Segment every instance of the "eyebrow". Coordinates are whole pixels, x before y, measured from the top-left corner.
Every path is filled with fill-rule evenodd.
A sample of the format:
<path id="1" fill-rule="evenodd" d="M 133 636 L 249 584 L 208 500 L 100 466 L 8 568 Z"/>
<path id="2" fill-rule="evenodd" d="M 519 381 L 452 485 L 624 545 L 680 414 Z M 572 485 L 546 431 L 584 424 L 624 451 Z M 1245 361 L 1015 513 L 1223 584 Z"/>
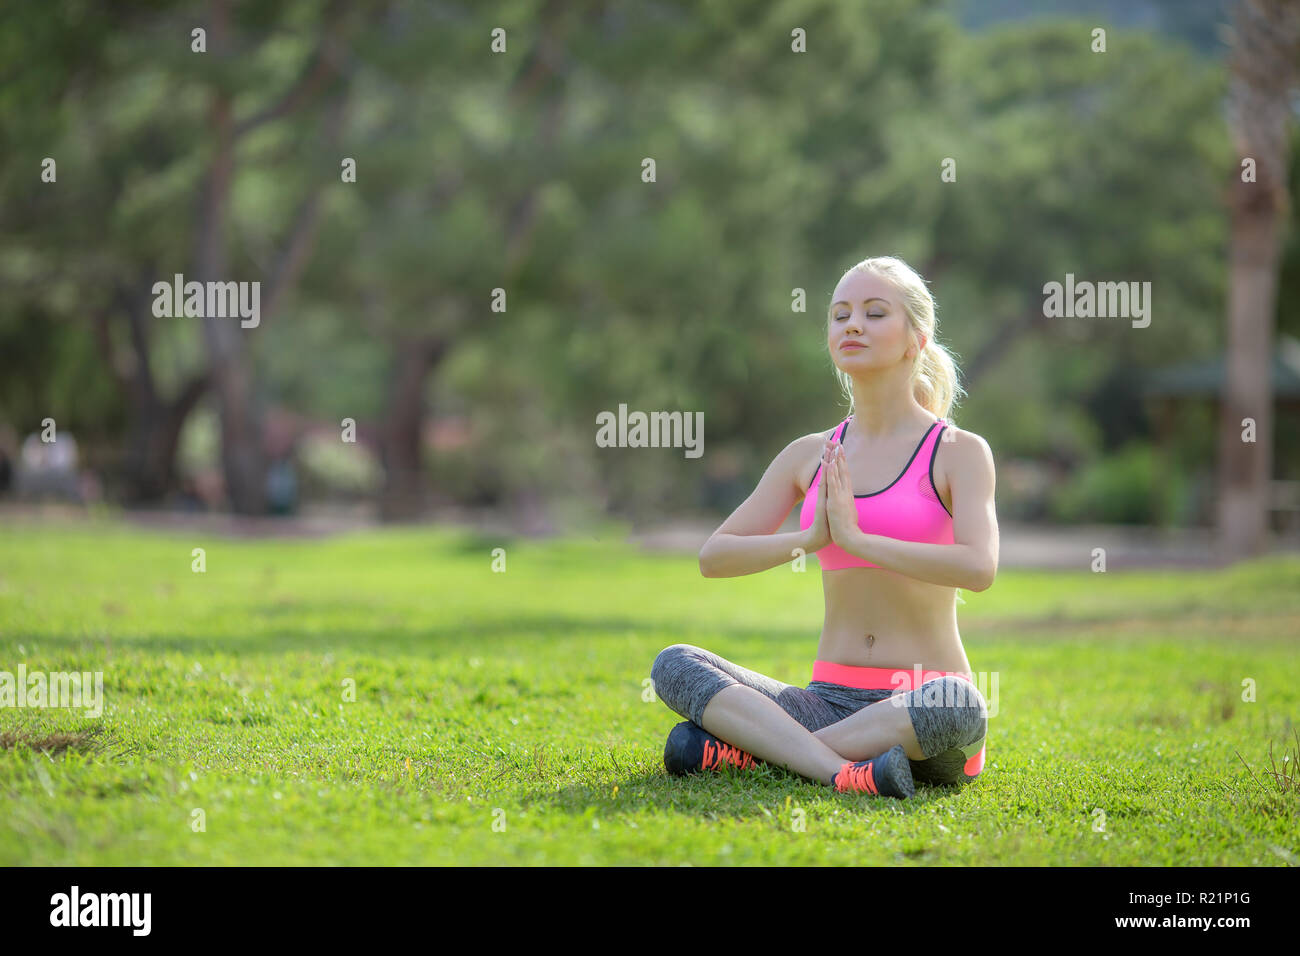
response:
<path id="1" fill-rule="evenodd" d="M 873 297 L 862 301 L 865 303 L 873 301 L 880 301 L 889 304 L 887 300 L 880 297 Z M 831 309 L 838 305 L 852 305 L 849 302 L 841 300 L 831 304 Z"/>

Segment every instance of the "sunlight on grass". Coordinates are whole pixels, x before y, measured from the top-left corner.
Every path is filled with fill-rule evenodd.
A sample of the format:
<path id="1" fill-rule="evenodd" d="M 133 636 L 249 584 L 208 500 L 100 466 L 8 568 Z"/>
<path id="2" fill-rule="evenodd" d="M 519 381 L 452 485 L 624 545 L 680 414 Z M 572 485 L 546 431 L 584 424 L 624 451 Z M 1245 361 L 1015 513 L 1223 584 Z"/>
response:
<path id="1" fill-rule="evenodd" d="M 784 567 L 742 579 L 702 579 L 693 556 L 648 555 L 610 542 L 493 540 L 458 532 L 406 529 L 307 541 L 244 541 L 149 533 L 110 525 L 7 528 L 0 536 L 0 671 L 103 671 L 104 716 L 91 720 L 70 709 L 0 707 L 0 865 L 261 864 L 837 864 L 1293 865 L 1300 852 L 1300 798 L 1294 790 L 1264 793 L 1271 744 L 1280 767 L 1300 710 L 1300 561 L 1275 558 L 1220 571 L 1072 573 L 1002 572 L 990 591 L 968 595 L 959 617 L 973 669 L 999 675 L 984 774 L 961 792 L 923 787 L 907 802 L 843 795 L 772 768 L 677 780 L 663 772 L 662 742 L 679 717 L 658 701 L 643 702 L 643 681 L 662 646 L 691 642 L 790 683 L 807 684 L 823 607 L 815 563 L 802 575 Z M 206 549 L 206 573 L 191 572 L 192 548 Z M 506 548 L 506 573 L 491 571 L 495 546 Z"/>

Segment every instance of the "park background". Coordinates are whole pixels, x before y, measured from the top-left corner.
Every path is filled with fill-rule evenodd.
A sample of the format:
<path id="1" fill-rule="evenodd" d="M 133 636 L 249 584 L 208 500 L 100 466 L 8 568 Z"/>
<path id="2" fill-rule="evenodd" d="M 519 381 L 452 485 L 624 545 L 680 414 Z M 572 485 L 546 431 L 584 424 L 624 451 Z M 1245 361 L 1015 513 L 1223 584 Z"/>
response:
<path id="1" fill-rule="evenodd" d="M 1276 143 L 1259 108 L 1233 121 L 1226 8 L 1217 3 L 1040 4 L 898 2 L 871 4 L 271 4 L 17 4 L 6 13 L 0 271 L 0 436 L 7 503 L 61 488 L 111 507 L 404 520 L 472 513 L 530 533 L 558 533 L 612 515 L 642 528 L 691 518 L 716 527 L 792 437 L 832 427 L 846 412 L 824 343 L 828 298 L 843 270 L 867 255 L 899 254 L 927 279 L 938 301 L 939 339 L 956 353 L 967 395 L 951 418 L 988 439 L 999 465 L 998 513 L 1005 522 L 1223 528 L 1221 484 L 1255 501 L 1261 526 L 1293 544 L 1299 539 L 1300 247 L 1294 240 L 1295 122 Z M 705 454 L 596 446 L 596 415 L 627 408 L 704 414 Z M 261 324 L 152 315 L 154 282 L 261 281 Z M 1151 282 L 1151 322 L 1045 316 L 1043 285 L 1075 280 Z M 1241 282 L 1278 282 L 1233 321 L 1264 328 L 1238 345 L 1250 367 L 1229 383 L 1231 255 L 1263 218 L 1282 227 L 1274 262 L 1242 266 Z M 22 444 L 49 420 L 76 444 L 77 482 L 21 481 Z M 1253 135 L 1260 182 L 1242 184 L 1238 145 Z M 483 53 L 480 34 L 507 29 L 506 53 Z M 1243 449 L 1241 417 L 1256 419 L 1258 442 Z M 805 54 L 790 52 L 795 26 L 814 38 Z M 193 26 L 208 29 L 206 54 L 190 50 Z M 1225 437 L 1254 465 L 1234 470 Z M 1253 57 L 1251 79 L 1280 80 Z M 642 158 L 656 161 L 656 182 L 642 182 Z M 44 158 L 56 160 L 57 182 L 42 182 Z M 1256 534 L 1233 553 L 1269 548 Z"/>
<path id="2" fill-rule="evenodd" d="M 329 861 L 414 860 L 677 861 L 673 844 L 549 847 L 543 834 L 503 855 L 482 849 L 450 803 L 420 819 L 441 835 L 412 845 L 402 816 L 434 793 L 481 802 L 504 785 L 521 802 L 544 792 L 553 832 L 632 791 L 648 795 L 630 825 L 681 809 L 656 753 L 675 715 L 642 705 L 642 680 L 660 646 L 688 639 L 791 682 L 806 682 L 821 605 L 815 581 L 781 568 L 738 582 L 701 581 L 692 556 L 790 439 L 837 424 L 848 411 L 826 350 L 826 308 L 838 277 L 862 257 L 898 254 L 929 282 L 967 394 L 949 418 L 988 440 L 996 460 L 1004 572 L 988 595 L 964 594 L 963 629 L 975 668 L 1019 675 L 995 763 L 1026 818 L 1042 817 L 1047 737 L 1081 761 L 1097 756 L 1087 723 L 1060 722 L 1068 703 L 1134 735 L 1115 742 L 1145 794 L 1118 811 L 1081 769 L 1056 833 L 1019 832 L 1006 859 L 1075 862 L 1168 862 L 1296 862 L 1294 784 L 1258 769 L 1293 732 L 1300 572 L 1300 256 L 1296 220 L 1300 38 L 1292 5 L 1275 2 L 862 2 L 713 3 L 58 2 L 6 4 L 0 35 L 0 664 L 107 668 L 109 710 L 93 728 L 71 714 L 0 711 L 0 784 L 15 811 L 0 828 L 5 862 Z M 152 285 L 180 273 L 189 281 L 260 281 L 261 322 L 154 316 Z M 597 445 L 597 414 L 628 409 L 704 414 L 704 453 Z M 1045 283 L 1150 282 L 1151 323 L 1045 315 Z M 337 819 L 298 814 L 299 832 L 271 838 L 252 803 L 331 792 L 341 818 L 359 810 L 348 784 L 391 800 L 392 821 L 354 820 L 341 844 L 320 841 Z M 881 860 L 988 862 L 977 841 L 934 843 L 923 814 L 953 812 L 938 796 L 881 843 Z M 728 804 L 709 781 L 690 793 L 691 821 L 769 826 L 742 785 Z M 1147 743 L 1166 730 L 1219 774 L 1171 800 L 1169 768 Z M 191 845 L 190 794 L 208 782 L 207 800 L 241 819 L 240 839 Z M 367 742 L 341 726 L 301 765 L 299 746 L 341 711 L 337 683 L 358 677 Z M 1111 858 L 1094 813 L 1106 798 L 1113 816 L 1152 814 Z M 969 826 L 1007 828 L 1005 790 L 989 790 L 969 812 Z M 1244 706 L 1240 683 L 1264 673 L 1291 677 L 1258 707 Z M 832 819 L 836 805 L 786 779 L 774 791 Z M 697 833 L 705 860 L 738 860 L 718 830 Z M 822 859 L 763 842 L 748 860 Z M 509 552 L 509 589 L 487 577 L 495 547 Z M 1053 683 L 1087 673 L 1099 698 Z M 1159 842 L 1174 818 L 1186 839 Z M 1189 825 L 1183 806 L 1214 807 Z"/>

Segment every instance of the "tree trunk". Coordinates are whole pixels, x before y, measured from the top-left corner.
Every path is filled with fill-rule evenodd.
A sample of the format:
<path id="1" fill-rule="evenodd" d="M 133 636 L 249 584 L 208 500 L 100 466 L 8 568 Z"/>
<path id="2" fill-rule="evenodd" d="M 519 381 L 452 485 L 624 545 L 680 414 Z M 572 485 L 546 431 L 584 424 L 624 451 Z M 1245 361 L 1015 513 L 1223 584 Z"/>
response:
<path id="1" fill-rule="evenodd" d="M 380 516 L 383 521 L 398 521 L 418 518 L 423 512 L 426 502 L 422 462 L 422 439 L 425 416 L 424 395 L 428 373 L 439 363 L 447 348 L 445 343 L 418 342 L 405 344 L 397 349 L 396 366 L 382 443 L 382 459 L 385 472 L 385 483 L 380 500 Z"/>
<path id="2" fill-rule="evenodd" d="M 186 420 L 208 387 L 207 375 L 203 375 L 191 380 L 172 403 L 163 403 L 154 398 L 134 408 L 126 463 L 127 499 L 134 504 L 155 503 L 165 498 L 175 487 L 175 462 L 180 434 Z"/>
<path id="3" fill-rule="evenodd" d="M 1229 307 L 1224 387 L 1220 402 L 1217 522 L 1223 556 L 1230 561 L 1263 552 L 1267 543 L 1268 492 L 1272 469 L 1273 408 L 1271 380 L 1272 346 L 1280 249 L 1278 216 L 1270 203 L 1258 203 L 1258 184 L 1239 183 L 1234 189 L 1232 224 Z M 1254 420 L 1254 442 L 1243 441 L 1244 419 Z"/>
<path id="4" fill-rule="evenodd" d="M 194 375 L 169 403 L 161 397 L 152 369 L 150 311 L 150 277 L 156 272 L 152 264 L 143 270 L 133 289 L 124 283 L 119 284 L 111 302 L 93 314 L 93 326 L 102 356 L 114 380 L 124 394 L 130 413 L 124 467 L 125 497 L 132 504 L 156 503 L 165 497 L 175 486 L 175 460 L 182 426 L 210 385 L 206 370 Z M 121 352 L 116 347 L 109 328 L 111 314 L 122 314 L 129 331 L 130 352 Z"/>
<path id="5" fill-rule="evenodd" d="M 1289 207 L 1287 177 L 1289 129 L 1296 57 L 1300 49 L 1300 11 L 1286 0 L 1240 0 L 1234 13 L 1229 71 L 1228 119 L 1239 159 L 1254 162 L 1254 181 L 1243 181 L 1242 169 L 1235 170 L 1229 198 L 1231 217 L 1229 307 L 1224 387 L 1220 406 L 1217 523 L 1221 556 L 1230 561 L 1265 551 L 1267 543 L 1273 431 L 1272 350 L 1282 226 Z M 1254 421 L 1254 442 L 1243 441 L 1246 418 Z"/>
<path id="6" fill-rule="evenodd" d="M 238 318 L 207 317 L 202 320 L 213 382 L 220 410 L 222 463 L 231 507 L 236 513 L 254 515 L 266 512 L 266 464 L 261 447 L 262 425 L 256 409 L 252 369 L 244 336 L 252 330 L 243 328 Z M 230 98 L 224 90 L 214 90 L 210 112 L 213 152 L 207 180 L 203 192 L 196 252 L 197 281 L 227 281 L 226 215 L 234 163 L 234 126 Z M 213 0 L 209 33 L 210 55 L 224 55 L 229 12 L 226 0 Z"/>

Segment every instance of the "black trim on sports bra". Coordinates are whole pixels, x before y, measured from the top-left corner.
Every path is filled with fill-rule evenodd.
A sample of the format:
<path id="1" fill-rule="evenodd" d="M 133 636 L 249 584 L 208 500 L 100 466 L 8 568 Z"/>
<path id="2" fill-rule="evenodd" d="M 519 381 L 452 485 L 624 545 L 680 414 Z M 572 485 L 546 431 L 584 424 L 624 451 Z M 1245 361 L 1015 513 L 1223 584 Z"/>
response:
<path id="1" fill-rule="evenodd" d="M 859 495 L 856 494 L 852 497 L 859 498 L 876 496 L 883 493 L 893 487 L 907 472 L 921 449 L 938 422 L 935 422 L 929 427 L 916 447 L 904 468 L 894 480 L 886 487 L 876 492 Z M 844 426 L 847 427 L 847 421 Z"/>
<path id="2" fill-rule="evenodd" d="M 807 487 L 811 491 L 812 484 L 815 482 L 821 466 L 821 462 L 819 460 L 819 464 L 815 470 L 813 476 L 811 477 Z M 842 436 L 844 428 L 847 426 L 847 419 L 840 433 L 840 438 L 835 438 L 838 442 Z M 833 428 L 831 432 L 834 432 Z"/>
<path id="3" fill-rule="evenodd" d="M 941 424 L 936 420 L 927 430 L 913 452 L 907 463 L 899 474 L 890 484 L 876 492 L 852 495 L 855 498 L 863 498 L 876 496 L 883 493 L 893 487 L 905 475 L 934 428 L 936 424 Z M 842 443 L 843 434 L 847 430 L 848 420 L 846 420 L 842 426 L 836 441 Z M 810 490 L 812 485 L 816 480 L 818 472 L 820 471 L 821 464 L 820 461 L 810 481 L 808 486 Z M 933 486 L 932 472 L 934 456 L 933 450 L 930 464 L 931 474 L 931 481 Z M 946 505 L 944 510 L 947 511 Z M 942 499 L 940 503 L 942 507 Z"/>
<path id="4" fill-rule="evenodd" d="M 948 514 L 950 518 L 953 517 L 952 513 L 943 502 L 938 492 L 934 480 L 933 473 L 934 463 L 937 456 L 937 450 L 942 439 L 942 433 L 948 426 L 945 424 L 941 429 L 932 451 L 929 469 L 929 479 L 936 498 Z"/>

